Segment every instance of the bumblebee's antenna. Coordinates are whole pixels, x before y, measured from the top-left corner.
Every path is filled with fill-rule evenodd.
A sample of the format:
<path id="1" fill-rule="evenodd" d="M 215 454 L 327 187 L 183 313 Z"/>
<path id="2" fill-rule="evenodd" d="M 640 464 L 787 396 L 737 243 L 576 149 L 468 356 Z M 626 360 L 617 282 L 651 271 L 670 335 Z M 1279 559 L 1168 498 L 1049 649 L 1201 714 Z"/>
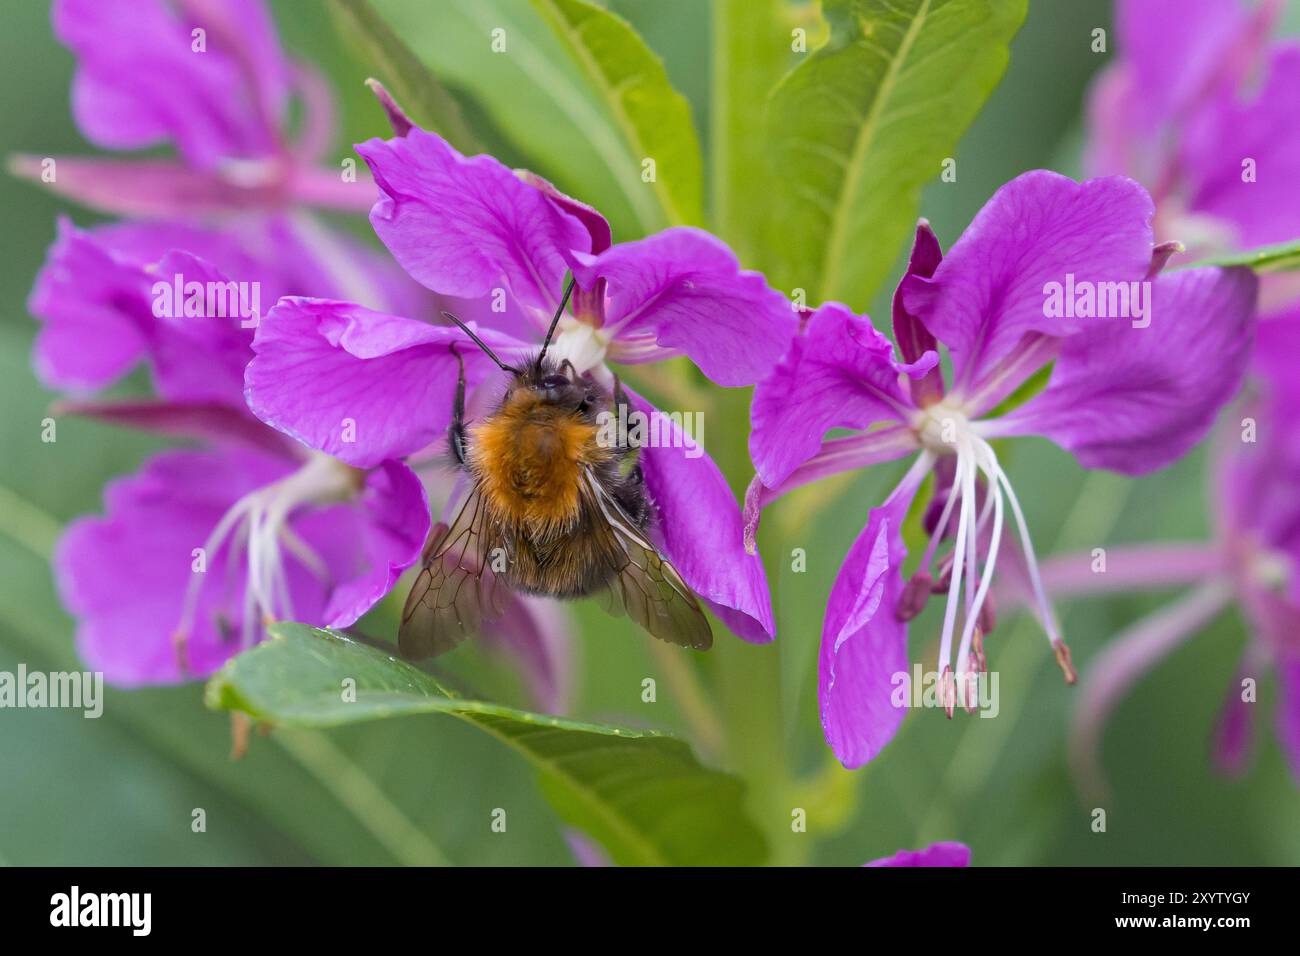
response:
<path id="1" fill-rule="evenodd" d="M 516 371 L 506 364 L 459 318 L 444 309 L 441 314 L 454 323 L 471 338 L 478 347 L 504 371 L 509 372 Z"/>
<path id="2" fill-rule="evenodd" d="M 536 368 L 540 369 L 541 364 L 559 321 L 568 303 L 574 287 L 575 281 L 571 274 L 564 290 L 562 298 L 550 325 L 535 364 Z"/>

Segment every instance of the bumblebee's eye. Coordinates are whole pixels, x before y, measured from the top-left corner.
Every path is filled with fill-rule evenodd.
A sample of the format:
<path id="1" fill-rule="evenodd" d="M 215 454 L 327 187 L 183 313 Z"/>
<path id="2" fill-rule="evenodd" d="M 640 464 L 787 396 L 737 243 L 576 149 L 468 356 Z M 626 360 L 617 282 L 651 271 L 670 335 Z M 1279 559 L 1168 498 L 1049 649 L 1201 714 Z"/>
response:
<path id="1" fill-rule="evenodd" d="M 567 387 L 570 383 L 567 377 L 557 373 L 548 375 L 541 380 L 541 387 L 545 389 L 559 389 Z"/>

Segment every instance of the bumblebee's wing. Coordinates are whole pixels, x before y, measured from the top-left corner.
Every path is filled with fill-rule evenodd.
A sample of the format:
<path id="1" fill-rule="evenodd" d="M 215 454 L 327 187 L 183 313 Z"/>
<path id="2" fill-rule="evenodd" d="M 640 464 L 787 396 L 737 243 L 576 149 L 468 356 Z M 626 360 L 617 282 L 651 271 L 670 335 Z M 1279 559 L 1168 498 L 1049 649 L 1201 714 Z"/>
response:
<path id="1" fill-rule="evenodd" d="M 594 533 L 601 539 L 601 551 L 616 573 L 608 589 L 613 613 L 624 611 L 655 638 L 699 650 L 707 650 L 713 645 L 710 626 L 695 596 L 677 571 L 634 524 L 619 504 L 601 485 L 588 467 L 584 472 L 584 498 L 592 513 Z"/>
<path id="2" fill-rule="evenodd" d="M 422 568 L 413 585 L 403 609 L 399 633 L 399 647 L 403 656 L 414 659 L 426 658 L 445 652 L 479 629 L 484 620 L 494 620 L 503 614 L 507 588 L 490 569 L 490 552 L 500 545 L 488 508 L 477 489 L 471 491 L 450 527 L 439 522 L 431 533 Z"/>

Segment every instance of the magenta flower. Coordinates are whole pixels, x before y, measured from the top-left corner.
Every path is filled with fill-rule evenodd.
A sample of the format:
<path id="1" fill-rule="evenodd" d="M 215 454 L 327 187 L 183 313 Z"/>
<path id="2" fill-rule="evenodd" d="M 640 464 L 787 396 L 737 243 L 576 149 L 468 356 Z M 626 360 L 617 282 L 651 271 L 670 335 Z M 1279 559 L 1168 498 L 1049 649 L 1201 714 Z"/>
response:
<path id="1" fill-rule="evenodd" d="M 110 483 L 105 493 L 106 515 L 74 521 L 60 542 L 55 564 L 64 603 L 78 619 L 77 643 L 82 659 L 112 682 L 127 685 L 174 681 L 209 674 L 229 657 L 259 641 L 265 620 L 287 618 L 328 626 L 349 626 L 394 586 L 400 573 L 418 559 L 429 524 L 427 500 L 417 476 L 404 465 L 390 460 L 364 473 L 323 455 L 304 456 L 287 447 L 278 456 L 232 445 L 205 451 L 169 451 L 151 458 L 137 475 Z"/>
<path id="2" fill-rule="evenodd" d="M 81 657 L 116 684 L 135 685 L 203 676 L 261 637 L 266 620 L 291 618 L 320 626 L 348 627 L 393 588 L 402 572 L 418 559 L 430 528 L 425 488 L 409 466 L 389 459 L 362 470 L 293 442 L 252 417 L 243 401 L 243 379 L 259 314 L 158 314 L 155 284 L 176 282 L 256 283 L 267 306 L 285 294 L 308 291 L 346 294 L 412 313 L 425 310 L 427 294 L 385 259 L 294 220 L 255 216 L 219 231 L 175 224 L 122 224 L 81 231 L 64 222 L 31 298 L 30 309 L 44 323 L 33 354 L 38 371 L 48 386 L 86 394 L 110 384 L 139 363 L 148 366 L 161 401 L 64 401 L 62 408 L 135 427 L 204 441 L 204 450 L 166 452 L 148 460 L 138 474 L 109 485 L 104 516 L 75 521 L 60 543 L 55 566 L 65 604 L 77 618 Z M 561 610 L 536 599 L 514 600 L 487 640 L 520 669 L 537 705 L 556 712 L 567 700 L 567 623 Z"/>
<path id="3" fill-rule="evenodd" d="M 117 684 L 139 684 L 206 675 L 226 658 L 259 638 L 266 619 L 292 617 L 318 624 L 349 626 L 391 588 L 402 571 L 417 560 L 430 524 L 424 488 L 409 467 L 391 460 L 364 472 L 296 445 L 252 418 L 242 401 L 242 380 L 261 298 L 310 289 L 364 292 L 394 305 L 420 303 L 403 276 L 374 255 L 348 245 L 343 250 L 358 286 L 341 286 L 291 222 L 259 217 L 224 232 L 176 224 L 119 224 L 83 231 L 64 222 L 28 304 L 43 324 L 33 355 L 38 372 L 49 386 L 85 394 L 111 384 L 140 363 L 148 366 L 162 401 L 70 402 L 63 407 L 147 429 L 208 440 L 206 450 L 164 452 L 148 461 L 138 475 L 109 485 L 105 517 L 75 521 L 60 543 L 55 565 L 65 603 L 79 620 L 78 645 L 83 658 Z M 184 311 L 184 298 L 172 295 L 177 276 L 206 288 L 259 290 L 242 298 L 236 292 L 216 315 L 206 294 L 193 300 L 197 314 Z"/>
<path id="4" fill-rule="evenodd" d="M 1013 520 L 1033 584 L 1033 605 L 1068 680 L 1074 678 L 1070 660 L 1040 581 L 1023 510 L 990 440 L 1019 435 L 1042 435 L 1074 453 L 1080 464 L 1139 475 L 1167 465 L 1199 441 L 1240 380 L 1249 350 L 1256 282 L 1247 270 L 1202 269 L 1158 275 L 1166 251 L 1152 245 L 1150 198 L 1138 184 L 1117 177 L 1077 183 L 1054 173 L 1027 172 L 998 190 L 945 258 L 928 226 L 921 223 L 908 270 L 894 298 L 894 327 L 902 358 L 870 323 L 836 302 L 819 307 L 778 367 L 754 392 L 750 449 L 758 474 L 747 498 L 750 541 L 763 503 L 816 478 L 917 453 L 915 462 L 891 494 L 871 515 L 836 577 L 824 618 L 819 673 L 821 718 L 828 742 L 843 764 L 854 768 L 873 758 L 895 733 L 905 711 L 891 703 L 894 675 L 907 672 L 907 621 L 918 614 L 932 591 L 947 593 L 936 672 L 943 676 L 943 701 L 950 714 L 970 676 L 985 668 L 981 638 L 994 624 L 987 599 L 1005 528 Z M 901 525 L 925 479 L 933 473 L 936 487 L 924 525 L 931 536 L 914 576 L 904 581 Z M 999 413 L 1001 403 L 1040 369 L 1052 364 L 1047 388 L 1009 412 Z M 936 350 L 939 341 L 946 345 L 953 373 L 945 382 Z M 823 440 L 834 427 L 856 430 L 854 436 Z M 946 538 L 955 540 L 946 558 L 935 560 Z M 1072 289 L 1068 309 L 1059 301 L 1064 288 Z M 1117 310 L 1122 286 L 1127 308 Z"/>
<path id="5" fill-rule="evenodd" d="M 370 221 L 395 258 L 414 278 L 439 294 L 508 300 L 535 324 L 531 342 L 479 327 L 479 333 L 505 361 L 534 350 L 561 295 L 566 269 L 577 281 L 570 314 L 563 317 L 548 354 L 609 381 L 607 362 L 644 363 L 686 354 L 714 382 L 734 387 L 756 382 L 784 351 L 798 324 L 787 302 L 755 273 L 742 271 L 730 250 L 710 235 L 692 228 L 670 229 L 639 241 L 612 245 L 609 226 L 601 215 L 527 174 L 517 175 L 489 156 L 464 157 L 436 135 L 413 126 L 379 89 L 399 136 L 358 146 L 382 191 Z M 441 439 L 449 423 L 457 371 L 453 345 L 458 345 L 470 389 L 487 382 L 482 400 L 496 400 L 504 383 L 499 369 L 456 329 L 433 326 L 335 301 L 293 298 L 282 301 L 258 330 L 247 378 L 249 407 L 263 420 L 309 445 L 361 468 L 410 455 Z M 769 640 L 775 630 L 761 562 L 741 547 L 741 512 L 718 467 L 673 424 L 670 441 L 642 449 L 641 464 L 648 492 L 657 509 L 659 544 L 688 584 L 736 634 L 751 640 Z M 629 401 L 646 416 L 656 409 L 629 390 Z M 344 422 L 354 422 L 354 442 L 345 441 Z"/>
<path id="6" fill-rule="evenodd" d="M 1244 699 L 1243 679 L 1255 681 L 1272 665 L 1278 676 L 1277 735 L 1296 778 L 1300 780 L 1300 563 L 1300 435 L 1291 419 L 1300 397 L 1292 362 L 1300 350 L 1300 311 L 1287 317 L 1260 322 L 1254 371 L 1260 388 L 1223 427 L 1215 445 L 1214 492 L 1215 536 L 1207 543 L 1168 543 L 1106 548 L 1103 574 L 1092 555 L 1064 555 L 1043 564 L 1043 585 L 1058 597 L 1184 588 L 1184 596 L 1131 626 L 1107 644 L 1086 671 L 1071 740 L 1071 755 L 1076 773 L 1083 785 L 1099 787 L 1102 779 L 1097 755 L 1104 723 L 1120 699 L 1152 668 L 1235 602 L 1247 622 L 1250 635 L 1213 739 L 1216 765 L 1225 772 L 1241 771 L 1248 760 L 1254 702 Z"/>
<path id="7" fill-rule="evenodd" d="M 334 105 L 322 78 L 308 66 L 289 60 L 281 49 L 270 13 L 260 0 L 55 0 L 52 13 L 54 33 L 78 58 L 72 93 L 73 114 L 80 129 L 93 144 L 108 150 L 137 150 L 166 143 L 175 146 L 178 158 L 119 159 L 55 157 L 51 168 L 41 156 L 19 156 L 10 161 L 13 172 L 42 182 L 70 199 L 111 212 L 166 217 L 239 208 L 281 208 L 297 204 L 359 210 L 370 204 L 373 194 L 367 184 L 344 180 L 341 169 L 318 166 L 334 137 Z M 289 111 L 296 98 L 301 108 L 296 141 L 288 141 Z"/>
<path id="8" fill-rule="evenodd" d="M 1195 257 L 1292 240 L 1300 217 L 1300 195 L 1294 187 L 1300 167 L 1300 42 L 1268 40 L 1282 5 L 1278 0 L 1265 0 L 1253 8 L 1240 0 L 1118 0 L 1116 7 L 1118 56 L 1094 84 L 1089 103 L 1089 145 L 1086 160 L 1091 175 L 1126 174 L 1150 187 L 1158 209 L 1154 223 L 1157 240 L 1181 239 Z M 1271 277 L 1262 286 L 1261 301 L 1265 313 L 1300 295 L 1300 288 L 1281 277 Z"/>
<path id="9" fill-rule="evenodd" d="M 42 325 L 33 361 L 47 387 L 83 395 L 99 391 L 142 363 L 150 369 L 160 401 L 64 401 L 61 409 L 207 443 L 207 450 L 165 453 L 150 460 L 139 474 L 109 486 L 105 518 L 84 518 L 71 527 L 60 545 L 55 568 L 67 605 L 79 619 L 78 644 L 84 658 L 118 684 L 138 684 L 201 676 L 261 636 L 265 620 L 292 617 L 316 625 L 348 626 L 386 594 L 419 555 L 430 525 L 425 490 L 406 464 L 384 460 L 362 470 L 303 448 L 253 418 L 243 400 L 243 380 L 255 326 L 280 296 L 309 293 L 349 299 L 408 315 L 435 314 L 431 297 L 394 266 L 298 210 L 274 211 L 295 203 L 370 204 L 374 186 L 357 187 L 311 165 L 328 143 L 330 102 L 312 73 L 283 59 L 266 10 L 255 0 L 189 0 L 179 4 L 65 1 L 55 4 L 55 30 L 79 56 L 73 109 L 90 139 L 107 148 L 134 148 L 171 140 L 182 161 L 57 159 L 56 189 L 111 210 L 165 216 L 252 207 L 254 213 L 224 218 L 220 230 L 176 222 L 132 223 L 79 230 L 64 221 L 28 304 Z M 567 689 L 563 611 L 520 599 L 488 637 L 490 647 L 508 650 L 542 708 L 562 710 Z M 288 95 L 301 93 L 307 108 L 298 144 L 283 141 Z M 442 304 L 474 317 L 488 305 L 450 299 Z"/>
<path id="10" fill-rule="evenodd" d="M 901 850 L 892 856 L 871 861 L 862 865 L 866 867 L 969 867 L 971 853 L 969 847 L 957 842 L 945 841 L 935 843 L 919 850 Z"/>
<path id="11" fill-rule="evenodd" d="M 1189 254 L 1198 256 L 1292 240 L 1300 219 L 1300 203 L 1292 184 L 1300 174 L 1300 109 L 1293 91 L 1300 82 L 1300 43 L 1269 39 L 1283 4 L 1267 0 L 1252 8 L 1238 0 L 1123 0 L 1117 5 L 1120 56 L 1100 77 L 1091 95 L 1089 167 L 1098 172 L 1126 172 L 1151 185 L 1157 200 L 1156 232 L 1189 241 Z M 1295 462 L 1281 411 L 1290 407 L 1273 398 L 1261 407 L 1259 444 L 1245 445 L 1228 436 L 1221 443 L 1216 498 L 1219 526 L 1214 544 L 1108 549 L 1108 573 L 1093 574 L 1089 562 L 1069 555 L 1044 566 L 1045 584 L 1055 593 L 1197 585 L 1181 602 L 1131 627 L 1098 657 L 1085 684 L 1071 747 L 1077 772 L 1086 783 L 1100 782 L 1097 753 L 1103 722 L 1118 699 L 1147 670 L 1235 598 L 1254 632 L 1242 663 L 1241 674 L 1254 674 L 1274 660 L 1283 686 L 1278 734 L 1300 776 L 1300 719 L 1295 716 L 1300 687 L 1294 648 L 1284 635 L 1295 632 L 1295 599 L 1277 591 L 1295 557 L 1287 523 L 1294 520 Z M 1300 343 L 1295 333 L 1300 289 L 1292 276 L 1270 274 L 1261 278 L 1260 313 L 1282 316 L 1260 322 L 1256 369 L 1271 395 L 1289 388 L 1290 371 L 1275 366 L 1291 361 Z M 1216 737 L 1216 760 L 1225 771 L 1239 768 L 1245 761 L 1250 709 L 1233 686 Z"/>
<path id="12" fill-rule="evenodd" d="M 241 218 L 217 229 L 175 222 L 113 224 L 81 230 L 64 218 L 28 301 L 29 310 L 42 324 L 33 355 L 37 373 L 48 388 L 82 394 L 101 390 L 141 364 L 149 366 L 159 396 L 179 403 L 218 403 L 243 412 L 243 370 L 249 359 L 254 327 L 280 296 L 312 290 L 323 294 L 350 295 L 379 306 L 421 313 L 429 307 L 422 291 L 378 255 L 348 239 L 301 220 L 277 216 Z"/>

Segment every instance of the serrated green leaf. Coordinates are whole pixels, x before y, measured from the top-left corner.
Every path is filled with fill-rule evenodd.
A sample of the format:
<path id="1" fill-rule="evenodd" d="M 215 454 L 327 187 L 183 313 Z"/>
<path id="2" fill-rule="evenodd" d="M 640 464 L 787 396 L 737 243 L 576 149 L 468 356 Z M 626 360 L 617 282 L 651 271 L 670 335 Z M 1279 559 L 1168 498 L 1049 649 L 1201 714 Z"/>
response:
<path id="1" fill-rule="evenodd" d="M 1008 45 L 1025 17 L 1026 0 L 825 0 L 823 10 L 830 27 L 830 39 L 784 79 L 773 93 L 768 110 L 768 133 L 780 189 L 766 232 L 772 261 L 767 265 L 781 288 L 803 288 L 813 303 L 837 298 L 858 309 L 865 309 L 915 223 L 922 187 L 941 173 L 943 161 L 954 154 L 958 140 L 1000 80 L 1009 59 Z"/>
<path id="2" fill-rule="evenodd" d="M 243 711 L 256 719 L 286 726 L 323 727 L 409 714 L 446 713 L 470 722 L 516 750 L 540 771 L 542 789 L 563 820 L 596 838 L 620 865 L 755 865 L 765 858 L 764 840 L 742 810 L 743 786 L 737 778 L 702 767 L 682 740 L 652 731 L 616 727 L 535 714 L 493 703 L 457 698 L 430 675 L 377 649 L 337 633 L 281 622 L 271 627 L 271 639 L 234 659 L 209 681 L 206 698 L 212 708 Z M 343 692 L 349 679 L 355 683 L 355 700 Z"/>
<path id="3" fill-rule="evenodd" d="M 1300 269 L 1300 238 L 1285 242 L 1239 252 L 1229 253 L 1178 266 L 1179 269 L 1212 266 L 1228 267 L 1241 266 L 1247 267 L 1258 273 L 1268 273 Z"/>
<path id="4" fill-rule="evenodd" d="M 375 11 L 367 0 L 331 0 L 331 8 L 342 35 L 356 45 L 398 102 L 413 120 L 423 127 L 437 132 L 459 150 L 466 153 L 480 153 L 483 148 L 467 123 L 456 100 L 401 39 Z"/>
<path id="5" fill-rule="evenodd" d="M 531 0 L 533 7 L 552 29 L 607 109 L 638 170 L 645 158 L 655 161 L 655 179 L 645 187 L 653 191 L 667 224 L 698 224 L 702 219 L 702 161 L 688 101 L 671 86 L 662 61 L 625 20 L 584 0 Z"/>

